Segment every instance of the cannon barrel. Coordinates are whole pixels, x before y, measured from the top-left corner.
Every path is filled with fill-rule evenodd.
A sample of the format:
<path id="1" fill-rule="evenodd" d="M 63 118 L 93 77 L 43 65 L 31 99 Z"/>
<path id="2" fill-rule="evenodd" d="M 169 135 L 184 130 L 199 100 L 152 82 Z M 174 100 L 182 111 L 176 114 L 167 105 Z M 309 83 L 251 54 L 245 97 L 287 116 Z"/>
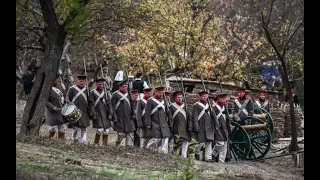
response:
<path id="1" fill-rule="evenodd" d="M 253 114 L 253 117 L 263 120 L 265 123 L 267 120 L 267 114 L 263 113 L 264 114 Z"/>
<path id="2" fill-rule="evenodd" d="M 253 117 L 263 120 L 265 123 L 267 120 L 267 114 L 265 113 L 261 114 L 253 114 Z M 231 113 L 229 116 L 230 119 L 233 119 L 233 115 Z"/>
<path id="3" fill-rule="evenodd" d="M 249 131 L 256 131 L 263 130 L 267 130 L 268 126 L 267 128 L 267 124 L 266 122 L 262 124 L 248 125 L 243 125 L 241 126 L 244 130 Z M 233 129 L 235 128 L 231 126 L 232 131 Z"/>

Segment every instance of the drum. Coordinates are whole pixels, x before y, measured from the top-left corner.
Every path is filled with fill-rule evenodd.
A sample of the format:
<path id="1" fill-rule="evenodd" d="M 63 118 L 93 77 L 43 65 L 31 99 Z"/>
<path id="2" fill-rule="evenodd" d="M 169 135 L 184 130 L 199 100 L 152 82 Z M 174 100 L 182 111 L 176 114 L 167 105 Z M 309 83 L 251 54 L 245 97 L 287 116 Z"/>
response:
<path id="1" fill-rule="evenodd" d="M 74 122 L 78 121 L 81 117 L 82 114 L 81 113 L 80 109 L 75 106 L 77 105 L 71 104 L 66 104 L 62 109 L 61 114 L 62 112 L 62 115 L 67 122 Z"/>

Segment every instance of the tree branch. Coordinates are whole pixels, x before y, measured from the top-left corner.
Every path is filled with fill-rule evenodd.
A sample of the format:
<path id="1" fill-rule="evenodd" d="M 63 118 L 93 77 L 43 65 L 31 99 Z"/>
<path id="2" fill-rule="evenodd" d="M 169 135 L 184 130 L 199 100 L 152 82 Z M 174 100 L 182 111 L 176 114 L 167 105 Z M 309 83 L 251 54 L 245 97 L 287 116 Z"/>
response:
<path id="1" fill-rule="evenodd" d="M 73 21 L 80 12 L 80 10 L 77 10 L 73 9 L 70 13 L 68 17 L 65 18 L 67 19 L 63 22 L 62 27 L 64 27 L 68 24 Z M 82 3 L 82 8 L 86 6 L 90 1 L 91 0 L 80 0 L 82 1 L 78 3 Z"/>
<path id="2" fill-rule="evenodd" d="M 24 48 L 29 49 L 31 49 L 38 50 L 42 52 L 43 52 L 46 50 L 42 47 L 36 46 L 22 45 L 23 46 L 19 45 L 16 45 L 16 47 L 17 47 L 21 50 L 26 49 Z"/>
<path id="3" fill-rule="evenodd" d="M 288 45 L 291 41 L 292 37 L 297 33 L 298 29 L 300 29 L 300 28 L 304 22 L 304 19 L 303 19 L 292 34 L 290 35 L 288 40 L 285 45 L 283 50 L 282 57 L 286 56 L 285 55 L 285 53 L 287 49 Z"/>
<path id="4" fill-rule="evenodd" d="M 22 77 L 19 72 L 16 71 L 16 79 L 20 81 L 22 84 L 23 82 Z"/>
<path id="5" fill-rule="evenodd" d="M 267 19 L 266 25 L 268 26 L 270 21 L 273 7 L 274 1 L 275 0 L 271 0 L 271 4 L 270 7 L 271 5 L 269 12 L 268 21 Z"/>

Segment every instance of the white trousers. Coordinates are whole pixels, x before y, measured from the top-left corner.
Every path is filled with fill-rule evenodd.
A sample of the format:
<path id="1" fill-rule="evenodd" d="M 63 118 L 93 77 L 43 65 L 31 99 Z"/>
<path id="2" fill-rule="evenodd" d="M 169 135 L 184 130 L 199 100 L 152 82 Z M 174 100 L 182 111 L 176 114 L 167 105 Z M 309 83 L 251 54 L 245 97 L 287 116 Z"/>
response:
<path id="1" fill-rule="evenodd" d="M 87 128 L 85 128 L 73 127 L 72 140 L 75 141 L 79 141 L 80 139 L 80 143 L 86 143 L 87 141 Z M 80 132 L 80 138 L 76 135 L 78 135 L 78 132 Z"/>
<path id="2" fill-rule="evenodd" d="M 196 143 L 195 150 L 195 154 L 200 155 L 201 153 L 201 148 L 204 147 L 205 147 L 205 143 L 198 143 L 197 145 Z"/>
<path id="3" fill-rule="evenodd" d="M 98 128 L 100 129 L 97 129 L 96 133 L 100 135 L 103 134 L 104 135 L 108 135 L 110 130 L 110 128 L 104 130 L 103 128 Z"/>
<path id="4" fill-rule="evenodd" d="M 200 153 L 201 155 L 201 149 L 204 145 L 205 149 L 205 153 L 204 155 L 205 155 L 204 159 L 207 160 L 211 160 L 212 158 L 212 141 L 205 141 L 207 142 L 197 144 L 195 148 L 195 153 L 201 156 Z"/>
<path id="5" fill-rule="evenodd" d="M 146 148 L 149 138 L 140 138 L 140 148 Z"/>
<path id="6" fill-rule="evenodd" d="M 186 140 L 183 140 L 182 143 L 181 149 L 181 153 L 182 157 L 186 158 L 187 156 L 187 152 L 189 144 L 190 143 Z"/>
<path id="7" fill-rule="evenodd" d="M 160 152 L 158 153 L 162 153 L 167 154 L 168 152 L 168 145 L 169 137 L 164 137 L 166 138 L 151 138 L 148 143 L 146 147 L 148 149 L 154 150 Z M 158 148 L 158 143 L 161 142 L 161 144 Z"/>
<path id="8" fill-rule="evenodd" d="M 216 141 L 216 143 L 213 149 L 212 155 L 216 157 L 219 155 L 219 162 L 225 162 L 226 155 L 227 153 L 228 141 Z"/>
<path id="9" fill-rule="evenodd" d="M 58 132 L 65 132 L 67 129 L 67 124 L 60 124 L 62 125 L 50 126 L 49 127 L 49 132 L 56 132 L 58 129 Z"/>
<path id="10" fill-rule="evenodd" d="M 169 137 L 168 148 L 168 153 L 174 153 L 174 137 Z"/>
<path id="11" fill-rule="evenodd" d="M 134 132 L 124 133 L 122 133 L 118 132 L 117 135 L 118 135 L 117 140 L 117 142 L 120 142 L 119 146 L 133 146 L 134 144 Z"/>

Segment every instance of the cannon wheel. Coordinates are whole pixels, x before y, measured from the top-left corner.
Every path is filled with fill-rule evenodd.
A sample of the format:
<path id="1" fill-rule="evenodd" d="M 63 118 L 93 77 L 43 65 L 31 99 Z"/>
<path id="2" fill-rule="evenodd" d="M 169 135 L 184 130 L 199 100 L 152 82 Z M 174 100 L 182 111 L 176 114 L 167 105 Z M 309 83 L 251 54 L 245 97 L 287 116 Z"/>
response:
<path id="1" fill-rule="evenodd" d="M 249 135 L 248 134 L 241 126 L 241 125 L 235 122 L 231 122 L 231 125 L 235 127 L 234 128 L 233 130 L 229 135 L 229 145 L 232 158 L 237 161 L 241 160 L 245 160 L 250 152 L 251 148 L 251 144 Z"/>
<path id="2" fill-rule="evenodd" d="M 248 160 L 259 159 L 264 157 L 268 152 L 270 148 L 271 144 L 271 134 L 269 129 L 265 130 L 263 130 L 253 131 L 247 132 L 250 137 L 251 145 L 251 149 L 249 154 L 246 159 Z M 249 124 L 251 125 L 258 124 L 262 124 L 265 122 L 255 117 L 247 117 L 241 121 L 241 124 L 245 124 L 243 123 L 249 120 Z"/>
<path id="3" fill-rule="evenodd" d="M 267 114 L 267 118 L 268 126 L 270 130 L 271 135 L 273 135 L 274 131 L 274 123 L 272 117 L 270 113 L 264 109 L 259 107 L 253 107 L 255 108 L 253 109 L 258 111 L 258 113 L 263 113 Z"/>

